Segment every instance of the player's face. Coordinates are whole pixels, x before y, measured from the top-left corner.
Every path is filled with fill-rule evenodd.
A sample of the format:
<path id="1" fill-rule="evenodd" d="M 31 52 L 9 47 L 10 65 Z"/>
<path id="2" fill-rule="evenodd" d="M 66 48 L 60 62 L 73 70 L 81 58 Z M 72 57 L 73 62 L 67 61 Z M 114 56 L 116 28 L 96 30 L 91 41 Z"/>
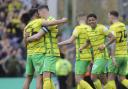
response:
<path id="1" fill-rule="evenodd" d="M 87 20 L 88 25 L 89 25 L 93 28 L 95 28 L 97 24 L 97 19 L 93 17 L 89 17 Z"/>
<path id="2" fill-rule="evenodd" d="M 109 12 L 108 14 L 108 18 L 110 23 L 112 23 L 113 18 L 112 14 L 111 16 Z"/>
<path id="3" fill-rule="evenodd" d="M 47 18 L 49 14 L 49 11 L 47 9 L 43 8 L 39 10 L 39 16 L 42 17 Z"/>
<path id="4" fill-rule="evenodd" d="M 81 16 L 83 17 L 78 17 L 77 20 L 79 24 L 82 22 L 86 22 L 86 16 Z"/>

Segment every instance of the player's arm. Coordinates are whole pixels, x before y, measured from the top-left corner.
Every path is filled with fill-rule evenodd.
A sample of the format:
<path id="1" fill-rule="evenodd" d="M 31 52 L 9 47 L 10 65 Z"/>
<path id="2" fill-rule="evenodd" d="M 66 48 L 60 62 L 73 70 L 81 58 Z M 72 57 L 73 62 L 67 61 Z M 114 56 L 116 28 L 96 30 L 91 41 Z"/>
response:
<path id="1" fill-rule="evenodd" d="M 114 66 L 115 64 L 116 68 L 118 65 L 116 62 L 115 55 L 116 43 L 115 41 L 112 45 L 111 50 L 111 58 Z"/>
<path id="2" fill-rule="evenodd" d="M 103 44 L 99 46 L 99 50 L 103 51 L 101 50 L 103 50 L 115 41 L 116 41 L 116 38 L 112 32 L 108 32 L 110 33 L 106 36 L 110 39 L 106 44 Z"/>
<path id="3" fill-rule="evenodd" d="M 50 26 L 62 24 L 67 22 L 67 18 L 62 18 L 62 19 L 51 21 L 43 21 L 42 25 L 45 26 Z"/>
<path id="4" fill-rule="evenodd" d="M 26 41 L 29 42 L 35 41 L 41 39 L 41 37 L 43 37 L 48 31 L 47 27 L 42 27 L 38 33 L 33 35 L 29 37 L 28 37 Z"/>
<path id="5" fill-rule="evenodd" d="M 23 42 L 25 46 L 26 48 L 27 46 L 27 36 L 28 38 L 30 34 L 27 32 L 26 33 L 26 29 L 24 29 L 24 30 L 23 34 L 24 32 Z"/>
<path id="6" fill-rule="evenodd" d="M 114 43 L 115 40 L 116 42 L 116 38 L 112 32 L 111 32 L 106 36 L 110 39 L 105 45 L 107 48 L 110 44 Z"/>
<path id="7" fill-rule="evenodd" d="M 27 42 L 31 42 L 37 40 L 38 40 L 48 32 L 48 28 L 47 30 L 46 26 L 51 26 L 61 24 L 66 22 L 67 20 L 67 18 L 63 18 L 59 20 L 49 21 L 43 21 L 42 26 L 43 24 L 43 26 L 38 33 L 32 36 L 27 38 Z"/>
<path id="8" fill-rule="evenodd" d="M 86 40 L 86 42 L 78 49 L 81 51 L 86 48 L 90 45 L 90 40 Z"/>
<path id="9" fill-rule="evenodd" d="M 60 45 L 64 45 L 73 43 L 76 39 L 77 38 L 73 35 L 68 39 L 57 44 Z"/>

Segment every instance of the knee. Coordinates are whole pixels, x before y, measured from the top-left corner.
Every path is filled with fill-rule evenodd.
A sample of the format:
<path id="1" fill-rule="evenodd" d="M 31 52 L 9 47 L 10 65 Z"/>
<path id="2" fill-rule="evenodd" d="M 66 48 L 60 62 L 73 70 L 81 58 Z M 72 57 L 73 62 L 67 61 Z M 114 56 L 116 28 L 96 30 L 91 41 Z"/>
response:
<path id="1" fill-rule="evenodd" d="M 44 72 L 43 75 L 43 79 L 46 78 L 50 78 L 51 77 L 51 73 L 49 72 Z"/>
<path id="2" fill-rule="evenodd" d="M 108 80 L 115 80 L 115 74 L 108 74 Z"/>
<path id="3" fill-rule="evenodd" d="M 26 75 L 26 79 L 31 80 L 33 77 L 33 75 Z"/>

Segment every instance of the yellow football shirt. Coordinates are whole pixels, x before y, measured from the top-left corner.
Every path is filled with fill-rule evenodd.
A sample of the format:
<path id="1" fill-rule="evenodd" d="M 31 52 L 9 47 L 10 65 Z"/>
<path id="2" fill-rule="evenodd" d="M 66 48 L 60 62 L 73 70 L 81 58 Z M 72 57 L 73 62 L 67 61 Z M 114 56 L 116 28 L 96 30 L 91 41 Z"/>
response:
<path id="1" fill-rule="evenodd" d="M 102 51 L 99 50 L 98 47 L 103 44 L 104 44 L 106 35 L 108 34 L 108 30 L 105 26 L 101 24 L 97 24 L 96 28 L 94 29 L 92 28 L 91 32 L 90 30 L 88 34 L 92 47 L 93 47 L 94 59 L 99 59 L 103 58 L 108 57 L 108 52 L 107 54 L 106 49 Z"/>
<path id="2" fill-rule="evenodd" d="M 44 39 L 44 37 L 41 38 L 41 39 L 37 41 L 33 41 L 33 42 L 27 44 L 27 54 L 29 55 L 38 54 L 42 53 L 41 54 L 45 53 Z M 30 21 L 26 27 L 25 26 L 25 31 L 30 33 L 30 37 L 31 36 L 39 32 L 42 26 L 43 19 L 36 19 L 31 21 Z"/>
<path id="3" fill-rule="evenodd" d="M 88 34 L 87 34 L 89 29 L 90 30 L 91 30 L 90 26 L 89 26 L 85 24 L 81 24 L 78 26 L 76 26 L 74 30 L 72 35 L 76 37 L 77 38 L 76 41 L 76 60 L 91 60 L 92 56 L 91 55 L 90 47 L 89 47 L 85 49 L 83 49 L 83 50 L 80 54 L 79 48 L 85 43 L 88 38 Z"/>
<path id="4" fill-rule="evenodd" d="M 49 32 L 45 35 L 45 41 L 47 52 L 46 50 L 46 55 L 49 56 L 60 56 L 59 48 L 58 45 L 58 41 L 57 36 L 58 32 L 57 25 L 53 25 L 55 26 L 49 26 L 48 28 Z M 54 21 L 55 19 L 53 17 L 49 16 L 50 17 L 46 20 L 49 21 Z"/>
<path id="5" fill-rule="evenodd" d="M 110 30 L 109 31 L 113 33 L 115 35 L 116 39 L 116 46 L 115 55 L 119 57 L 119 56 L 121 57 L 124 56 L 122 57 L 127 56 L 128 56 L 127 51 L 127 40 L 126 42 L 127 36 L 126 29 L 125 24 L 124 24 L 121 22 L 117 22 L 115 23 L 110 26 Z"/>

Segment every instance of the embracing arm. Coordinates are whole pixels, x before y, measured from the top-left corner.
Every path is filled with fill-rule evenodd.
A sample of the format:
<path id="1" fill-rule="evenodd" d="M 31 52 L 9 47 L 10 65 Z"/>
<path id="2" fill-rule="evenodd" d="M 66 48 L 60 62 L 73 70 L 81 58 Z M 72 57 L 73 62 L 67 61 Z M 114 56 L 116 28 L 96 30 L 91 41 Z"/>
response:
<path id="1" fill-rule="evenodd" d="M 43 37 L 48 31 L 49 30 L 45 27 L 42 27 L 38 33 L 31 36 L 27 38 L 27 42 L 30 42 L 41 39 L 41 37 Z"/>
<path id="2" fill-rule="evenodd" d="M 59 43 L 57 44 L 60 45 L 64 45 L 73 43 L 76 39 L 76 37 L 72 35 L 69 39 L 66 40 Z"/>
<path id="3" fill-rule="evenodd" d="M 45 26 L 50 26 L 62 24 L 67 22 L 67 18 L 62 18 L 62 19 L 51 21 L 43 21 L 42 25 Z"/>

